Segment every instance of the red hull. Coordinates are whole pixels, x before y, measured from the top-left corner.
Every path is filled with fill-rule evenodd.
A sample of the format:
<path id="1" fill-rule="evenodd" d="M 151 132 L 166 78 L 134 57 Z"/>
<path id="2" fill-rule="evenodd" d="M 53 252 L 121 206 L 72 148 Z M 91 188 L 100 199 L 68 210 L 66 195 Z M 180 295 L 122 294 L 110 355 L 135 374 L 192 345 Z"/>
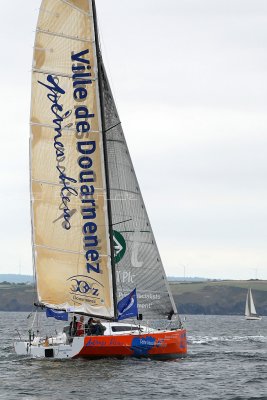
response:
<path id="1" fill-rule="evenodd" d="M 131 357 L 160 359 L 165 360 L 186 357 L 187 351 L 186 330 L 175 330 L 177 331 L 159 332 L 146 334 L 136 335 L 92 336 L 86 336 L 84 339 L 84 346 L 77 356 L 80 357 L 92 358 L 109 357 Z"/>

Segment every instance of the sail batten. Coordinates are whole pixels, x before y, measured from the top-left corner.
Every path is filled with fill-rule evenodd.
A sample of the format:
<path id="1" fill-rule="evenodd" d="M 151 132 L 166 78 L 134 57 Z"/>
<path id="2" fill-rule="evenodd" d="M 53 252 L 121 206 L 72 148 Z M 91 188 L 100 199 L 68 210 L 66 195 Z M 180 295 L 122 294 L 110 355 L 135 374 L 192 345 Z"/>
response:
<path id="1" fill-rule="evenodd" d="M 32 178 L 32 182 L 34 182 L 40 184 L 46 185 L 54 187 L 61 187 L 62 185 L 61 183 L 45 181 L 44 180 L 40 180 Z M 102 188 L 95 187 L 95 191 L 97 192 L 97 191 L 101 192 L 102 196 L 105 191 L 105 189 L 104 187 Z M 77 190 L 79 189 L 79 186 L 73 185 L 72 184 L 72 189 Z"/>
<path id="2" fill-rule="evenodd" d="M 64 74 L 60 72 L 48 70 L 45 70 L 34 68 L 32 70 L 33 73 L 39 73 L 47 75 L 52 75 L 58 77 L 73 79 L 72 78 L 73 75 L 69 74 Z M 97 81 L 97 78 L 91 77 L 90 76 L 90 81 Z"/>
<path id="3" fill-rule="evenodd" d="M 71 3 L 67 0 L 57 0 L 60 1 L 66 4 L 76 10 L 80 12 L 88 17 L 93 17 L 93 14 L 85 11 L 82 9 L 76 6 L 72 3 Z M 88 4 L 89 2 L 91 0 L 88 0 Z"/>
<path id="4" fill-rule="evenodd" d="M 46 249 L 60 253 L 66 253 L 79 255 L 83 255 L 84 253 L 83 251 L 77 252 L 78 251 L 73 251 L 64 249 L 56 248 L 43 245 L 34 245 L 35 248 L 41 248 Z M 102 257 L 110 257 L 110 255 L 108 254 L 98 254 Z"/>
<path id="5" fill-rule="evenodd" d="M 53 32 L 44 30 L 39 28 L 39 29 L 36 30 L 36 33 L 44 33 L 42 34 L 53 36 L 67 39 L 72 40 L 84 42 L 94 43 L 95 41 L 92 39 L 87 38 L 83 38 L 72 36 L 61 34 L 57 32 Z M 50 49 L 43 49 L 46 50 L 52 50 Z M 35 48 L 39 50 L 41 48 Z"/>
<path id="6" fill-rule="evenodd" d="M 39 123 L 32 121 L 30 123 L 31 126 L 38 126 L 46 128 L 54 128 L 54 126 L 50 124 Z M 68 127 L 62 127 L 61 131 L 65 131 L 66 133 L 70 132 L 71 133 L 76 132 L 76 130 L 77 129 L 66 126 Z M 93 133 L 98 134 L 102 132 L 98 131 L 93 131 L 92 129 L 91 133 Z"/>

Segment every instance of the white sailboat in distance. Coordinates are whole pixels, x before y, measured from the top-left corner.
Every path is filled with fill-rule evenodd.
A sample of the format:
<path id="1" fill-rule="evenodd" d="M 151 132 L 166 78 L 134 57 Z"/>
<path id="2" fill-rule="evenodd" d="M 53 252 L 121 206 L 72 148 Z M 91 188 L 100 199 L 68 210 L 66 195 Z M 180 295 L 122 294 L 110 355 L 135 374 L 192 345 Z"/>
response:
<path id="1" fill-rule="evenodd" d="M 245 316 L 247 320 L 261 320 L 262 318 L 257 314 L 253 299 L 251 289 L 248 289 L 248 291 L 246 301 L 245 312 Z"/>

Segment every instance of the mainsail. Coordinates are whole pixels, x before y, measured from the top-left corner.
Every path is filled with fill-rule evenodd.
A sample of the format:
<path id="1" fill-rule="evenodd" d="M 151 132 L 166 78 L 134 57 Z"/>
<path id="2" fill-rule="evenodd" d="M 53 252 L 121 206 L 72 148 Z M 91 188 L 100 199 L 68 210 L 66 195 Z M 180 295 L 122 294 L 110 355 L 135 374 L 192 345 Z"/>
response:
<path id="1" fill-rule="evenodd" d="M 92 2 L 87 0 L 42 0 L 35 39 L 32 84 L 31 129 L 31 179 L 33 242 L 38 297 L 40 303 L 51 308 L 83 313 L 110 318 L 114 318 L 114 313 L 110 242 L 108 228 L 110 224 L 107 209 L 106 183 L 98 81 L 96 50 Z"/>
<path id="2" fill-rule="evenodd" d="M 171 318 L 177 311 L 169 287 L 127 146 L 100 52 L 98 40 L 94 0 L 42 0 L 35 41 L 32 86 L 31 133 L 31 174 L 33 244 L 39 303 L 48 307 L 115 319 L 117 302 L 136 288 L 139 312 L 146 319 Z"/>

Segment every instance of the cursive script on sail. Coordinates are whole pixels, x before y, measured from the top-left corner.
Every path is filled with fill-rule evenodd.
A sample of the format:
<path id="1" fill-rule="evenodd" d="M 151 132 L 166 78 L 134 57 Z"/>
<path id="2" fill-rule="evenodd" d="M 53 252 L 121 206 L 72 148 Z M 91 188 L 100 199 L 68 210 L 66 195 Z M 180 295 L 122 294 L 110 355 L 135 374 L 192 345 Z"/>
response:
<path id="1" fill-rule="evenodd" d="M 72 126 L 72 124 L 68 124 L 62 127 L 64 121 L 70 116 L 72 112 L 71 110 L 64 112 L 63 107 L 59 102 L 61 96 L 65 94 L 65 92 L 59 85 L 59 80 L 57 76 L 47 75 L 47 84 L 40 81 L 37 82 L 49 90 L 47 97 L 51 102 L 51 111 L 54 116 L 53 122 L 55 134 L 54 139 L 54 146 L 56 153 L 56 158 L 57 164 L 56 168 L 59 174 L 59 180 L 62 186 L 60 193 L 61 203 L 58 209 L 63 210 L 63 219 L 64 217 L 63 229 L 69 230 L 71 227 L 70 219 L 73 214 L 69 207 L 70 199 L 71 195 L 78 196 L 77 190 L 72 185 L 73 183 L 77 183 L 77 180 L 67 175 L 65 166 L 61 164 L 65 161 L 65 149 L 62 140 L 62 131 L 64 128 L 68 128 Z"/>

